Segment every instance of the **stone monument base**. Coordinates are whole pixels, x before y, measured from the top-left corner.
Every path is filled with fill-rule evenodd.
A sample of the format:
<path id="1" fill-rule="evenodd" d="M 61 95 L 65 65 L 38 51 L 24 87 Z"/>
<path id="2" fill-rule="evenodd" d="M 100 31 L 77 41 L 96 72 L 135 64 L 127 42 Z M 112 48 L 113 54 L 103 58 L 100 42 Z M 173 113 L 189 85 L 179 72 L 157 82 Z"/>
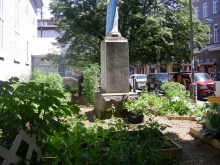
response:
<path id="1" fill-rule="evenodd" d="M 112 116 L 117 117 L 126 117 L 126 110 L 123 106 L 123 102 L 126 96 L 134 98 L 136 98 L 138 97 L 138 93 L 131 93 L 133 92 L 125 93 L 106 93 L 96 92 L 94 98 L 94 109 L 98 118 L 101 119 L 108 119 L 112 117 Z"/>

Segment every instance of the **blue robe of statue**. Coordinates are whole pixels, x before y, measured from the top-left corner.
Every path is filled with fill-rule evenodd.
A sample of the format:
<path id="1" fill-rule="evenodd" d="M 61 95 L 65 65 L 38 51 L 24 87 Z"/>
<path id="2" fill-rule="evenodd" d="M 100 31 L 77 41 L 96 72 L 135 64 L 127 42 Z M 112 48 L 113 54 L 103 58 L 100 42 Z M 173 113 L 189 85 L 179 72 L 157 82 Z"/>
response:
<path id="1" fill-rule="evenodd" d="M 106 34 L 107 34 L 112 31 L 113 26 L 114 22 L 115 15 L 117 6 L 118 4 L 118 0 L 110 0 L 110 1 L 107 7 L 107 11 L 106 26 Z"/>

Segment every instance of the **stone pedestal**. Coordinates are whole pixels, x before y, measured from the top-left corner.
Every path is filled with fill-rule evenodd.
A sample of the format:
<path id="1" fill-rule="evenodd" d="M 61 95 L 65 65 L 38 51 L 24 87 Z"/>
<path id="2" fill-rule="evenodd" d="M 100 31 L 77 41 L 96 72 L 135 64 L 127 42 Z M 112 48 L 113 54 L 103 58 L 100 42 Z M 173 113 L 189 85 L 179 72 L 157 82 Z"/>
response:
<path id="1" fill-rule="evenodd" d="M 122 117 L 122 118 L 126 117 L 126 109 L 124 109 L 123 104 L 124 99 L 128 96 L 129 97 L 137 98 L 139 94 L 135 93 L 106 93 L 96 92 L 94 98 L 95 98 L 94 103 L 94 109 L 98 118 L 101 119 L 107 119 L 113 117 L 111 116 L 118 117 Z"/>
<path id="2" fill-rule="evenodd" d="M 101 92 L 95 93 L 94 100 L 94 109 L 96 113 L 98 118 L 103 119 L 109 118 L 113 116 L 120 117 L 125 117 L 125 113 L 126 111 L 123 106 L 123 102 L 125 97 L 129 94 L 129 97 L 136 97 L 139 95 L 136 93 L 130 93 L 129 90 L 129 55 L 128 40 L 120 36 L 106 36 L 105 40 L 102 41 L 101 46 Z"/>
<path id="3" fill-rule="evenodd" d="M 126 39 L 122 37 L 106 37 L 104 41 L 102 41 L 101 46 L 101 87 L 102 93 L 128 93 L 129 91 L 129 52 L 128 43 L 127 39 Z"/>

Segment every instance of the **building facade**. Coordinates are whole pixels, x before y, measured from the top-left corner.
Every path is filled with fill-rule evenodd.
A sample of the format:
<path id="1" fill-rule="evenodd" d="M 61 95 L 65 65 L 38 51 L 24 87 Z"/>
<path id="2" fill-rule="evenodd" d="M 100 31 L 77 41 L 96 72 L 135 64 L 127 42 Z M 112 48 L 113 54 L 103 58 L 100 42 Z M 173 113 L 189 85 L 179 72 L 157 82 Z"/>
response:
<path id="1" fill-rule="evenodd" d="M 42 8 L 43 4 L 43 0 L 0 0 L 0 80 L 4 81 L 14 76 L 21 78 L 25 78 L 30 75 L 31 69 L 31 57 L 32 51 L 33 39 L 37 38 L 37 9 Z"/>
<path id="2" fill-rule="evenodd" d="M 207 43 L 207 47 L 200 50 L 195 50 L 194 53 L 196 58 L 198 62 L 198 67 L 197 69 L 201 72 L 205 72 L 207 73 L 216 75 L 217 72 L 220 72 L 220 39 L 219 35 L 220 35 L 219 31 L 220 21 L 220 0 L 202 0 L 198 1 L 194 0 L 193 3 L 192 3 L 195 9 L 195 15 L 196 19 L 199 19 L 203 24 L 207 24 L 210 28 L 209 32 L 206 32 L 210 34 L 209 42 Z"/>
<path id="3" fill-rule="evenodd" d="M 55 38 L 59 36 L 59 34 L 55 31 L 56 29 L 56 24 L 55 26 L 56 20 L 54 19 L 38 19 L 38 38 Z"/>
<path id="4" fill-rule="evenodd" d="M 57 44 L 56 37 L 60 36 L 59 35 L 56 31 L 56 20 L 52 18 L 50 19 L 42 19 L 42 15 L 40 20 L 39 18 L 38 21 L 38 28 L 37 26 L 38 32 L 38 36 L 34 41 L 34 45 L 31 61 L 32 59 L 32 71 L 37 70 L 39 70 L 45 73 L 58 73 L 63 77 L 76 77 L 77 71 L 78 70 L 70 66 L 66 66 L 66 65 L 62 63 L 62 59 L 59 64 L 55 64 L 52 60 L 44 60 L 44 57 L 49 54 L 52 54 L 56 56 L 59 56 L 64 55 L 69 45 L 68 44 L 64 47 L 59 46 L 59 44 Z"/>
<path id="5" fill-rule="evenodd" d="M 56 41 L 55 39 L 58 35 L 55 30 L 56 26 L 55 25 L 55 20 L 51 19 L 38 19 L 37 22 L 38 22 L 37 27 L 37 37 L 38 38 L 34 39 L 34 46 L 31 59 L 32 63 L 32 71 L 39 70 L 45 73 L 57 73 L 58 71 L 58 65 L 54 64 L 53 61 L 45 60 L 43 60 L 43 56 L 44 57 L 48 54 L 53 54 L 60 55 L 61 53 L 61 49 L 59 46 L 55 46 L 53 45 L 57 42 Z M 41 13 L 42 15 L 42 10 Z"/>

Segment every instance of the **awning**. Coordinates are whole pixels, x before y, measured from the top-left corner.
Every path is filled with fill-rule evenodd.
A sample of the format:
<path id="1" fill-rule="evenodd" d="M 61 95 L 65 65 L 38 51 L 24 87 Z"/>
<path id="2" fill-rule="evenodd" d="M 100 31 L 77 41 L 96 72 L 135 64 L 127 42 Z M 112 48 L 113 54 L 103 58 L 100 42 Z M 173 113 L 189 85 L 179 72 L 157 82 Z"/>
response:
<path id="1" fill-rule="evenodd" d="M 216 64 L 213 62 L 202 62 L 204 63 L 199 63 L 200 66 L 212 66 Z M 189 63 L 185 64 L 183 65 L 185 66 L 191 66 L 191 64 Z"/>
<path id="2" fill-rule="evenodd" d="M 203 63 L 199 63 L 200 66 L 212 66 L 216 64 L 213 62 L 205 62 Z"/>
<path id="3" fill-rule="evenodd" d="M 184 66 L 191 66 L 191 64 L 187 63 L 188 64 L 184 64 Z"/>

